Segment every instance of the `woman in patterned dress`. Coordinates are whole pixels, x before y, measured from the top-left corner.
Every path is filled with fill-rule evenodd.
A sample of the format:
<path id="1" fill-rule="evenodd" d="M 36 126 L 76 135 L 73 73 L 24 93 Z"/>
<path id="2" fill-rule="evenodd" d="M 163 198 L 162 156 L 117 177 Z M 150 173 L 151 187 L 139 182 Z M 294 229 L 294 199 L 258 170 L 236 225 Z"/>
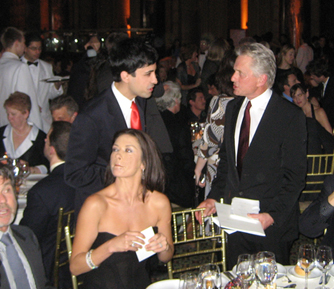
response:
<path id="1" fill-rule="evenodd" d="M 220 146 L 223 140 L 225 120 L 225 115 L 226 107 L 229 101 L 234 98 L 233 91 L 233 83 L 231 82 L 231 78 L 234 72 L 234 68 L 233 68 L 236 57 L 235 51 L 227 51 L 221 63 L 220 68 L 216 75 L 215 85 L 213 86 L 208 85 L 210 95 L 215 86 L 217 88 L 218 94 L 213 97 L 210 104 L 201 142 L 197 152 L 198 158 L 196 165 L 195 172 L 196 183 L 201 187 L 205 187 L 205 199 L 211 190 L 211 184 L 216 175 L 219 160 L 218 155 Z M 206 181 L 203 183 L 199 182 L 202 170 L 206 164 Z"/>

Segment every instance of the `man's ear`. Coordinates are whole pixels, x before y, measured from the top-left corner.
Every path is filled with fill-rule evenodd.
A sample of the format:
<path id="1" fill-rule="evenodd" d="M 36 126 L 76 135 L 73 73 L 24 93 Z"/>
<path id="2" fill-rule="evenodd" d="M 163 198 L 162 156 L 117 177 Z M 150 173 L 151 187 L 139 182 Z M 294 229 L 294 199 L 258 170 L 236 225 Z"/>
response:
<path id="1" fill-rule="evenodd" d="M 124 71 L 122 71 L 120 75 L 122 81 L 126 83 L 130 82 L 129 81 L 129 78 L 130 74 L 128 72 Z"/>
<path id="2" fill-rule="evenodd" d="M 258 79 L 258 86 L 262 86 L 265 85 L 266 81 L 267 83 L 268 77 L 266 74 L 261 74 Z"/>
<path id="3" fill-rule="evenodd" d="M 50 145 L 49 147 L 50 153 L 50 155 L 55 155 L 56 153 L 56 151 L 54 147 Z"/>

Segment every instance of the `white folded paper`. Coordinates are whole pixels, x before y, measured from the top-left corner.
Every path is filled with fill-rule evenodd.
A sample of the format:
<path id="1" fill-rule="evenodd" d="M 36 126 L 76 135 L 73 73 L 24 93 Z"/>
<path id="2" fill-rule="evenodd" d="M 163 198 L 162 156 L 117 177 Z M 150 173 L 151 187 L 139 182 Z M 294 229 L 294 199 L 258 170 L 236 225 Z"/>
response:
<path id="1" fill-rule="evenodd" d="M 233 198 L 231 205 L 216 203 L 216 208 L 219 222 L 221 227 L 236 231 L 238 231 L 260 236 L 265 236 L 265 234 L 261 224 L 257 219 L 254 219 L 247 216 L 248 213 L 252 213 L 256 214 L 259 213 L 259 201 L 241 198 Z"/>
<path id="2" fill-rule="evenodd" d="M 145 243 L 143 246 L 143 244 L 139 244 L 143 247 L 136 251 L 137 257 L 139 261 L 140 262 L 146 259 L 155 254 L 157 254 L 153 251 L 147 251 L 145 248 L 145 244 L 146 246 L 149 242 L 147 241 L 152 237 L 153 237 L 155 233 L 154 232 L 153 227 L 151 226 L 141 232 L 144 236 L 145 234 L 145 239 L 143 239 Z"/>

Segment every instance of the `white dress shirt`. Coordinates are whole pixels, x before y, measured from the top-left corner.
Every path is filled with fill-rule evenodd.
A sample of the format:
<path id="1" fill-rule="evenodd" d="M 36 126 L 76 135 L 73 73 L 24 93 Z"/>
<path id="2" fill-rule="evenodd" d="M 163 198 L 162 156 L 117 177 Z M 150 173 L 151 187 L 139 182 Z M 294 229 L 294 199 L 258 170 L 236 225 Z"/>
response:
<path id="1" fill-rule="evenodd" d="M 115 86 L 115 82 L 113 82 L 111 88 L 120 107 L 125 120 L 126 124 L 128 128 L 131 128 L 131 110 L 132 112 L 131 106 L 133 101 L 135 101 L 135 97 L 134 99 L 130 100 L 123 95 Z"/>
<path id="2" fill-rule="evenodd" d="M 271 97 L 272 93 L 272 89 L 267 89 L 264 93 L 251 100 L 250 117 L 250 125 L 249 142 L 249 146 L 256 132 L 258 126 L 262 118 L 264 112 Z M 237 163 L 237 157 L 239 141 L 240 131 L 246 107 L 249 101 L 248 98 L 245 98 L 239 112 L 236 124 L 235 133 L 235 160 Z"/>

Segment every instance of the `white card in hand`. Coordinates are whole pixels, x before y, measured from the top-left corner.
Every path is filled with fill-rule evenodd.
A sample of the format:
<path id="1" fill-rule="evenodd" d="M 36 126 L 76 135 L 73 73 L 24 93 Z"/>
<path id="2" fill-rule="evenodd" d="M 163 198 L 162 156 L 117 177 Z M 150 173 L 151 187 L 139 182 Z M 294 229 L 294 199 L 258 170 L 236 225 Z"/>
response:
<path id="1" fill-rule="evenodd" d="M 139 248 L 137 252 L 136 250 L 137 257 L 139 261 L 140 262 L 146 259 L 155 254 L 157 254 L 153 251 L 148 251 L 145 249 L 145 245 L 147 245 L 150 238 L 154 236 L 154 234 L 155 234 L 152 226 L 151 226 L 141 232 L 144 236 L 145 234 L 145 239 L 142 239 L 146 242 L 145 243 L 144 245 L 140 244 L 142 247 L 140 250 Z"/>

